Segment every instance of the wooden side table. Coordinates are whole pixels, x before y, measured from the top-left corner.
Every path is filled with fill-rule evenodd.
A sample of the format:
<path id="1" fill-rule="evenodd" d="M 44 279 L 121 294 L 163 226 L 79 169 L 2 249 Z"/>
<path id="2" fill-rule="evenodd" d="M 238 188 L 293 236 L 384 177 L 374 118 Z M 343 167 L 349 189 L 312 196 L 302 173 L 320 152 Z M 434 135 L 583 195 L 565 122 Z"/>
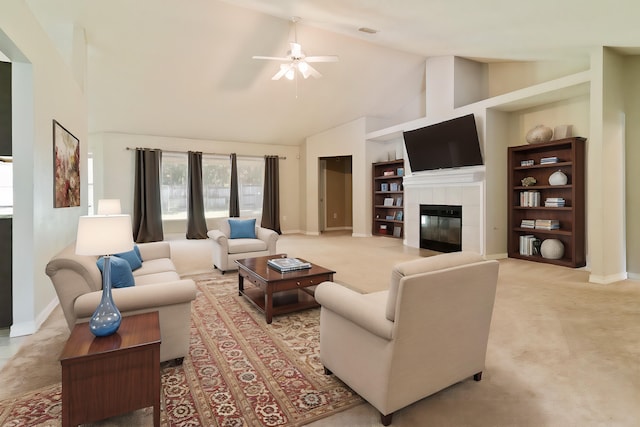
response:
<path id="1" fill-rule="evenodd" d="M 60 356 L 62 370 L 62 425 L 66 427 L 96 421 L 142 408 L 153 406 L 154 426 L 160 426 L 160 332 L 158 311 L 123 317 L 121 325 L 115 334 L 105 337 L 96 337 L 90 332 L 88 323 L 76 324 Z"/>

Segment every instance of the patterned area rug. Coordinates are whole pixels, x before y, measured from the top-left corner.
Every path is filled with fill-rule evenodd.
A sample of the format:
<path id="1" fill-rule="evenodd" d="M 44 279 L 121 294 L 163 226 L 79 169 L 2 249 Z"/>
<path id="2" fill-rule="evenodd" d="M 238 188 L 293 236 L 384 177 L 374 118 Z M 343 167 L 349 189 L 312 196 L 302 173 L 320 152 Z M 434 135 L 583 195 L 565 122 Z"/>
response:
<path id="1" fill-rule="evenodd" d="M 200 291 L 192 307 L 190 354 L 179 367 L 164 363 L 161 374 L 163 387 L 161 424 L 165 426 L 300 426 L 362 403 L 362 399 L 333 376 L 324 375 L 319 358 L 319 309 L 313 309 L 276 317 L 271 325 L 266 324 L 264 316 L 237 294 L 237 275 L 220 276 L 209 274 L 193 277 Z M 61 406 L 61 389 L 58 383 L 0 403 L 0 426 L 60 426 Z M 151 421 L 152 410 L 148 408 L 102 422 L 97 425 L 145 425 Z"/>

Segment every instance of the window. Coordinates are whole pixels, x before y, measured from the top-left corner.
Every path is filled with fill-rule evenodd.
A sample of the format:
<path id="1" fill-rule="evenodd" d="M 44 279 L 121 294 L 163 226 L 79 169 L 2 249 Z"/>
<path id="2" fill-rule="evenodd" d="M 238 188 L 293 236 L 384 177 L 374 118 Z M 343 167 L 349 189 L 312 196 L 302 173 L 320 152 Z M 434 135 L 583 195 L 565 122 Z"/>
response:
<path id="1" fill-rule="evenodd" d="M 0 160 L 0 215 L 13 215 L 13 182 L 12 161 L 12 157 L 2 157 Z"/>
<path id="2" fill-rule="evenodd" d="M 186 153 L 169 153 L 163 152 L 162 158 L 161 183 L 161 200 L 163 220 L 187 219 L 188 181 L 188 158 Z M 230 200 L 231 163 L 229 158 L 225 156 L 203 155 L 202 163 L 203 175 L 203 193 L 205 213 L 206 218 L 224 217 L 228 215 Z M 262 198 L 264 174 L 264 160 L 260 158 L 241 157 L 237 158 L 240 212 L 242 217 L 260 217 L 262 208 Z"/>
<path id="3" fill-rule="evenodd" d="M 93 216 L 94 212 L 94 184 L 93 161 L 93 157 L 92 153 L 89 153 L 88 156 L 87 170 L 88 192 L 88 214 Z"/>

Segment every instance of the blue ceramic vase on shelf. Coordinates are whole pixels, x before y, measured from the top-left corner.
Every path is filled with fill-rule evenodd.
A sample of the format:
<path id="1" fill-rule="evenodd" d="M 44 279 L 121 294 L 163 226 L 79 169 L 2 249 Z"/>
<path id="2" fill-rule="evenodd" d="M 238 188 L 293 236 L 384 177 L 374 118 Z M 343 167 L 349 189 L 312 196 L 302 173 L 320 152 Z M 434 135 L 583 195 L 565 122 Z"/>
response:
<path id="1" fill-rule="evenodd" d="M 116 332 L 120 326 L 122 317 L 112 298 L 111 285 L 111 273 L 110 256 L 104 256 L 103 279 L 103 291 L 100 303 L 94 313 L 89 322 L 90 329 L 93 334 L 98 337 L 108 336 Z"/>

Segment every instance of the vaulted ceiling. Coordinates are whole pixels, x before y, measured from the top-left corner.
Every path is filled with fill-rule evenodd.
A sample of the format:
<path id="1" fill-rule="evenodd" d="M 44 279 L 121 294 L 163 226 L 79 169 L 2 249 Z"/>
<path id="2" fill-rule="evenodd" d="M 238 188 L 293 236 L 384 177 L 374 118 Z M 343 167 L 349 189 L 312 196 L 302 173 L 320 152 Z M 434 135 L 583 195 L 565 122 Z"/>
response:
<path id="1" fill-rule="evenodd" d="M 637 0 L 589 1 L 579 0 L 525 2 L 498 0 L 478 1 L 408 0 L 189 0 L 26 0 L 31 9 L 65 59 L 71 63 L 74 28 L 83 29 L 88 47 L 86 90 L 89 108 L 89 132 L 117 132 L 202 139 L 295 145 L 301 143 L 305 137 L 364 116 L 377 117 L 391 124 L 423 116 L 424 60 L 429 56 L 454 55 L 485 60 L 556 60 L 588 57 L 591 48 L 603 45 L 621 47 L 634 54 L 640 43 L 640 4 Z M 296 37 L 308 55 L 339 55 L 340 62 L 313 64 L 323 75 L 322 79 L 270 80 L 278 69 L 278 62 L 252 60 L 253 55 L 284 56 L 293 37 L 291 16 L 301 17 Z M 378 30 L 375 35 L 357 30 L 362 27 Z"/>

